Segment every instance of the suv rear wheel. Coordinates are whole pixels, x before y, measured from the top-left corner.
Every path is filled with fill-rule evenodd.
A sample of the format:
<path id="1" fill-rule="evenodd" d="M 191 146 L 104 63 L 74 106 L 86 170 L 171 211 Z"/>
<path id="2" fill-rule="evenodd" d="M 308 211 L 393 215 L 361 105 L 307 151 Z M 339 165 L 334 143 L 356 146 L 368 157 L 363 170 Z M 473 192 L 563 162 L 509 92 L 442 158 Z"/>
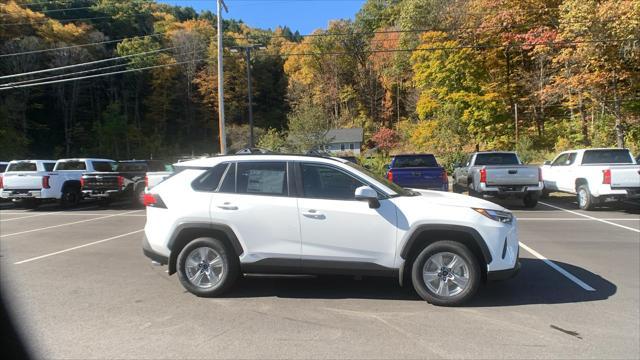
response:
<path id="1" fill-rule="evenodd" d="M 218 239 L 205 237 L 195 239 L 186 245 L 182 250 L 178 256 L 177 270 L 180 281 L 185 288 L 190 292 L 198 296 L 205 297 L 212 297 L 217 296 L 223 293 L 234 283 L 238 276 L 239 272 L 239 265 L 234 253 L 224 242 Z"/>
<path id="2" fill-rule="evenodd" d="M 474 295 L 479 287 L 481 279 L 480 267 L 478 261 L 468 248 L 461 243 L 450 241 L 438 241 L 428 246 L 419 253 L 413 263 L 411 275 L 413 285 L 416 291 L 423 299 L 432 304 L 442 306 L 453 306 L 462 304 Z"/>

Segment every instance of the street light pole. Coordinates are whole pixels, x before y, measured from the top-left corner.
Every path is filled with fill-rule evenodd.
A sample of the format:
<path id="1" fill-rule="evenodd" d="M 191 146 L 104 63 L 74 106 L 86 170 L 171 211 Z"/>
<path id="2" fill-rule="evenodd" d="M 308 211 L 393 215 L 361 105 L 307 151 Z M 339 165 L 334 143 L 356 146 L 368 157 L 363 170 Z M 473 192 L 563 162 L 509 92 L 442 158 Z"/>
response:
<path id="1" fill-rule="evenodd" d="M 224 155 L 227 151 L 226 146 L 225 118 L 224 109 L 224 100 L 223 77 L 223 35 L 221 9 L 222 6 L 228 12 L 226 5 L 223 0 L 217 0 L 217 30 L 218 60 L 218 90 L 219 124 L 219 131 L 220 153 Z"/>

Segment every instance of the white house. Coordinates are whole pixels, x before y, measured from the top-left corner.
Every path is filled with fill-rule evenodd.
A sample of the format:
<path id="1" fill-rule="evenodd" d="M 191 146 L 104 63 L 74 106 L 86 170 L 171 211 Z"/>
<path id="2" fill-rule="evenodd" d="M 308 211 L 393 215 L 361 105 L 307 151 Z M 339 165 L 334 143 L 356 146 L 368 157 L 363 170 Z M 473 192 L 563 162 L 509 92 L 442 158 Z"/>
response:
<path id="1" fill-rule="evenodd" d="M 324 149 L 327 152 L 334 154 L 349 152 L 355 155 L 359 155 L 361 151 L 364 135 L 362 128 L 351 128 L 349 129 L 331 129 L 326 133 L 327 144 Z"/>

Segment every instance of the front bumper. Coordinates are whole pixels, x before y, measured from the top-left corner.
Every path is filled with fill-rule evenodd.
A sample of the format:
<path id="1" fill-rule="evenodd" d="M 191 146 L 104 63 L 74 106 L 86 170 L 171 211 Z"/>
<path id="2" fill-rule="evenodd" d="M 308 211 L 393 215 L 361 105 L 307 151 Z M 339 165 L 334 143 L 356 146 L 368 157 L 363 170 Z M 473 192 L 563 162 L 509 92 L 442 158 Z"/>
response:
<path id="1" fill-rule="evenodd" d="M 514 267 L 515 268 L 495 271 L 489 271 L 487 274 L 487 281 L 501 281 L 510 279 L 514 277 L 519 273 L 521 267 L 521 263 L 518 259 Z"/>
<path id="2" fill-rule="evenodd" d="M 144 255 L 152 260 L 164 265 L 168 264 L 168 262 L 169 262 L 167 257 L 154 251 L 151 247 L 146 236 L 144 234 L 142 243 L 143 253 Z"/>

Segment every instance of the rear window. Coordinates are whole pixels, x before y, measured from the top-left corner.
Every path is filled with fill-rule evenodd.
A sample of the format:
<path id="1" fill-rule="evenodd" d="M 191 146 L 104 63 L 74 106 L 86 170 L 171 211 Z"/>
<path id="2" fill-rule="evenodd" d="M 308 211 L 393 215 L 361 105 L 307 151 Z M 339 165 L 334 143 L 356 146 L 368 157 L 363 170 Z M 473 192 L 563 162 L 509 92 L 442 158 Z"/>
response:
<path id="1" fill-rule="evenodd" d="M 615 149 L 613 150 L 589 150 L 585 151 L 582 162 L 582 164 L 633 164 L 633 160 L 629 151 L 622 149 Z"/>
<path id="2" fill-rule="evenodd" d="M 219 187 L 220 181 L 225 173 L 230 163 L 223 163 L 217 165 L 200 176 L 193 181 L 192 186 L 195 190 L 213 192 Z"/>
<path id="3" fill-rule="evenodd" d="M 438 167 L 436 159 L 434 155 L 416 155 L 414 156 L 399 156 L 395 157 L 393 164 L 394 168 L 421 167 Z"/>
<path id="4" fill-rule="evenodd" d="M 517 156 L 513 153 L 482 153 L 476 155 L 475 165 L 518 165 L 519 163 Z"/>
<path id="5" fill-rule="evenodd" d="M 92 163 L 93 167 L 96 172 L 110 172 L 114 171 L 115 164 L 111 162 L 101 161 L 93 161 Z"/>
<path id="6" fill-rule="evenodd" d="M 84 161 L 65 161 L 63 162 L 58 162 L 55 168 L 55 170 L 59 171 L 60 170 L 86 170 L 86 165 Z"/>
<path id="7" fill-rule="evenodd" d="M 172 171 L 172 166 L 169 164 L 164 163 L 160 161 L 150 161 L 148 165 L 148 171 L 153 172 L 168 171 Z"/>
<path id="8" fill-rule="evenodd" d="M 143 162 L 121 162 L 117 164 L 116 171 L 119 172 L 147 172 L 147 164 Z"/>
<path id="9" fill-rule="evenodd" d="M 37 171 L 37 167 L 36 163 L 28 162 L 20 162 L 16 163 L 10 163 L 6 171 L 9 172 L 30 171 Z"/>
<path id="10" fill-rule="evenodd" d="M 53 170 L 55 166 L 55 162 L 45 162 L 47 163 L 43 163 L 43 165 L 45 169 L 45 171 L 53 171 Z"/>

